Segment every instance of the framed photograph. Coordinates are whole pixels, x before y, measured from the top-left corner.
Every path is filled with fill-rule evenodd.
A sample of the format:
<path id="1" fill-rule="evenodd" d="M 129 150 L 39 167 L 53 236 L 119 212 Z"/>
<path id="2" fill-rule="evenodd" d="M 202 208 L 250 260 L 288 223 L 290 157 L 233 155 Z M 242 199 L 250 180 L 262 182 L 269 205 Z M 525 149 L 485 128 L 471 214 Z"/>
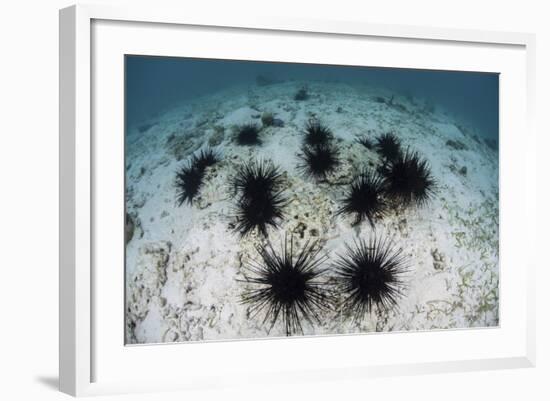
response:
<path id="1" fill-rule="evenodd" d="M 60 11 L 60 390 L 75 395 L 241 386 L 251 380 L 263 384 L 420 373 L 534 366 L 534 255 L 535 134 L 532 130 L 534 36 L 525 34 L 262 18 L 232 20 L 147 9 L 116 9 L 100 6 L 74 6 Z"/>

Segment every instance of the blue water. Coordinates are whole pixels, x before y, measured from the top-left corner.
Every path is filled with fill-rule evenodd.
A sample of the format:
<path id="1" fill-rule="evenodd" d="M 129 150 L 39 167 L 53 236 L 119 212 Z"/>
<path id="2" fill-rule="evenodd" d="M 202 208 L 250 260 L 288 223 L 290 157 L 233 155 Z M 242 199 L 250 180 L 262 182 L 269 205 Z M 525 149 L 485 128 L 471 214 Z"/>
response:
<path id="1" fill-rule="evenodd" d="M 498 143 L 499 121 L 499 75 L 494 73 L 486 73 L 359 67 L 280 63 L 178 58 L 138 56 L 126 56 L 126 121 L 128 126 L 138 124 L 148 118 L 185 101 L 239 84 L 256 84 L 256 78 L 260 75 L 276 80 L 336 81 L 361 84 L 365 83 L 390 90 L 400 94 L 427 100 L 437 108 L 448 112 L 460 119 L 463 125 L 471 127 L 479 134 Z"/>

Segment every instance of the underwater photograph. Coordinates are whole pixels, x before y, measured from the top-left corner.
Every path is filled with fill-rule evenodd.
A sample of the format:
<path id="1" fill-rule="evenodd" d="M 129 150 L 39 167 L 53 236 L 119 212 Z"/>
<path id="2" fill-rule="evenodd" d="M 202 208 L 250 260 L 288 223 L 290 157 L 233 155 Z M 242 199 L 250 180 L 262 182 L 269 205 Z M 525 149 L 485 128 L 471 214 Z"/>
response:
<path id="1" fill-rule="evenodd" d="M 125 55 L 125 344 L 145 344 L 458 329 L 499 327 L 499 75 L 494 73 L 405 69 L 394 68 Z"/>

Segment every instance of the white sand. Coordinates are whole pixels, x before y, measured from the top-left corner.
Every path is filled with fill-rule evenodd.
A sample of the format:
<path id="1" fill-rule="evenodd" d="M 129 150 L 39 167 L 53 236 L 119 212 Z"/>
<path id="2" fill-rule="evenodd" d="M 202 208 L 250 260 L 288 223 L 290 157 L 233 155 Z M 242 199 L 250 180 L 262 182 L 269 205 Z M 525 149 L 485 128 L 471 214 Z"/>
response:
<path id="1" fill-rule="evenodd" d="M 265 87 L 234 88 L 176 108 L 153 120 L 154 126 L 145 132 L 131 131 L 127 143 L 127 208 L 136 225 L 133 236 L 127 247 L 127 339 L 129 343 L 151 343 L 181 341 L 214 340 L 285 335 L 282 322 L 278 322 L 268 334 L 269 324 L 262 324 L 263 316 L 248 317 L 247 306 L 239 303 L 245 283 L 241 282 L 243 263 L 256 255 L 254 248 L 259 238 L 252 236 L 242 239 L 230 229 L 233 202 L 228 191 L 228 180 L 242 162 L 254 159 L 269 159 L 286 171 L 289 187 L 285 193 L 292 201 L 285 211 L 286 218 L 279 231 L 270 231 L 270 238 L 277 249 L 284 232 L 294 232 L 306 225 L 303 240 L 294 235 L 299 246 L 309 238 L 321 240 L 330 262 L 355 238 L 370 238 L 373 232 L 367 223 L 351 228 L 352 217 L 333 217 L 347 187 L 340 185 L 318 184 L 300 175 L 297 169 L 301 132 L 309 117 L 318 116 L 333 130 L 344 162 L 332 181 L 345 183 L 363 166 L 380 164 L 378 156 L 353 140 L 357 135 L 369 133 L 371 138 L 388 131 L 395 131 L 404 146 L 419 151 L 429 162 L 438 184 L 437 195 L 426 207 L 396 211 L 377 224 L 376 234 L 390 236 L 407 256 L 410 270 L 406 277 L 408 286 L 396 309 L 388 314 L 372 313 L 360 325 L 344 320 L 338 315 L 324 316 L 324 324 L 311 326 L 304 322 L 305 335 L 381 331 L 403 331 L 494 326 L 499 324 L 498 211 L 498 154 L 451 116 L 442 112 L 430 113 L 424 100 L 394 96 L 392 107 L 375 101 L 376 95 L 389 98 L 391 94 L 375 88 L 334 83 L 309 83 L 311 98 L 300 103 L 291 98 L 303 82 L 289 82 Z M 216 148 L 223 156 L 223 161 L 209 170 L 200 196 L 193 205 L 176 206 L 174 182 L 175 172 L 193 152 L 202 147 L 215 135 L 217 126 L 225 128 L 223 140 Z M 231 126 L 255 121 L 260 124 L 259 116 L 266 110 L 284 121 L 284 127 L 270 127 L 262 130 L 262 147 L 240 147 L 233 143 Z M 446 144 L 450 140 L 463 143 L 467 149 L 457 150 Z"/>

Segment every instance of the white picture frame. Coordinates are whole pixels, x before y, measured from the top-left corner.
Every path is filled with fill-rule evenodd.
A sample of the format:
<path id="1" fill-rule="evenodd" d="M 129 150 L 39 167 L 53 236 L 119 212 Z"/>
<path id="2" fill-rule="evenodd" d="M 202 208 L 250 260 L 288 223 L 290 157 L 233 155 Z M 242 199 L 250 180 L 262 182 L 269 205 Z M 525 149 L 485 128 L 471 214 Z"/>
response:
<path id="1" fill-rule="evenodd" d="M 356 22 L 281 19 L 249 15 L 237 20 L 205 15 L 187 15 L 184 11 L 149 8 L 113 8 L 106 6 L 79 5 L 60 10 L 60 373 L 60 391 L 76 396 L 141 391 L 157 391 L 245 385 L 252 377 L 259 383 L 269 384 L 302 380 L 323 380 L 350 377 L 359 380 L 364 377 L 535 366 L 535 356 L 534 253 L 528 250 L 533 247 L 536 218 L 535 200 L 536 187 L 535 134 L 532 126 L 534 106 L 534 34 L 494 32 L 402 26 L 378 25 Z M 504 243 L 515 241 L 518 249 L 501 252 L 504 262 L 514 261 L 521 251 L 524 255 L 520 272 L 502 270 L 502 306 L 504 313 L 500 328 L 488 330 L 466 330 L 371 336 L 350 336 L 182 345 L 165 345 L 125 348 L 122 337 L 116 348 L 109 348 L 111 340 L 108 331 L 122 328 L 124 321 L 116 322 L 124 308 L 107 318 L 95 294 L 105 277 L 94 273 L 94 267 L 105 255 L 95 254 L 94 240 L 103 226 L 95 195 L 98 188 L 96 178 L 100 164 L 123 157 L 115 142 L 112 154 L 105 154 L 105 144 L 95 142 L 93 127 L 97 127 L 92 78 L 100 63 L 94 58 L 109 39 L 115 49 L 117 42 L 114 32 L 147 27 L 157 26 L 148 43 L 139 44 L 147 54 L 155 53 L 155 40 L 166 34 L 165 30 L 190 27 L 216 31 L 218 36 L 226 31 L 271 34 L 277 42 L 277 35 L 331 38 L 337 37 L 343 41 L 368 39 L 434 45 L 444 54 L 445 46 L 453 46 L 456 52 L 476 50 L 481 54 L 490 48 L 503 50 L 503 60 L 510 60 L 510 80 L 505 88 L 517 90 L 518 98 L 503 106 L 507 112 L 501 133 L 501 228 Z M 396 356 L 372 355 L 372 361 L 365 362 L 351 355 L 346 359 L 335 356 L 327 361 L 315 360 L 315 346 L 322 346 L 329 350 L 354 345 L 366 346 L 366 340 L 378 348 L 390 345 L 397 350 L 452 341 L 456 345 L 455 354 L 419 358 L 419 352 Z M 275 356 L 288 353 L 310 359 L 308 364 L 297 362 L 292 369 L 286 369 L 282 360 L 272 368 L 257 364 L 248 379 L 231 373 L 240 355 L 253 356 L 263 352 Z M 142 360 L 147 367 L 163 360 L 171 367 L 175 352 L 181 357 L 183 351 L 188 362 L 185 379 L 149 372 L 141 377 L 135 362 Z M 223 360 L 219 370 L 210 372 L 208 366 L 200 366 L 199 356 L 219 355 Z M 124 288 L 101 288 L 103 300 L 117 300 Z M 384 63 L 402 66 L 419 66 L 403 61 L 404 55 L 397 54 Z M 439 65 L 423 64 L 424 68 L 453 68 L 451 58 Z M 459 345 L 480 342 L 479 350 L 468 353 Z M 115 230 L 114 242 L 121 239 L 123 224 Z M 513 150 L 517 164 L 511 169 L 509 154 Z M 521 140 L 509 134 L 517 130 L 522 131 Z M 481 345 L 486 343 L 495 345 L 483 353 Z M 503 90 L 501 100 L 511 96 L 511 91 Z M 171 52 L 169 43 L 159 54 Z M 486 68 L 494 72 L 499 71 L 488 63 Z M 114 86 L 122 97 L 123 86 Z M 123 362 L 134 369 L 121 369 Z M 117 370 L 128 372 L 124 375 L 113 374 Z M 524 191 L 511 190 L 519 184 Z M 511 232 L 512 224 L 521 234 Z M 111 202 L 120 202 L 115 196 Z M 514 210 L 505 206 L 514 204 Z"/>

